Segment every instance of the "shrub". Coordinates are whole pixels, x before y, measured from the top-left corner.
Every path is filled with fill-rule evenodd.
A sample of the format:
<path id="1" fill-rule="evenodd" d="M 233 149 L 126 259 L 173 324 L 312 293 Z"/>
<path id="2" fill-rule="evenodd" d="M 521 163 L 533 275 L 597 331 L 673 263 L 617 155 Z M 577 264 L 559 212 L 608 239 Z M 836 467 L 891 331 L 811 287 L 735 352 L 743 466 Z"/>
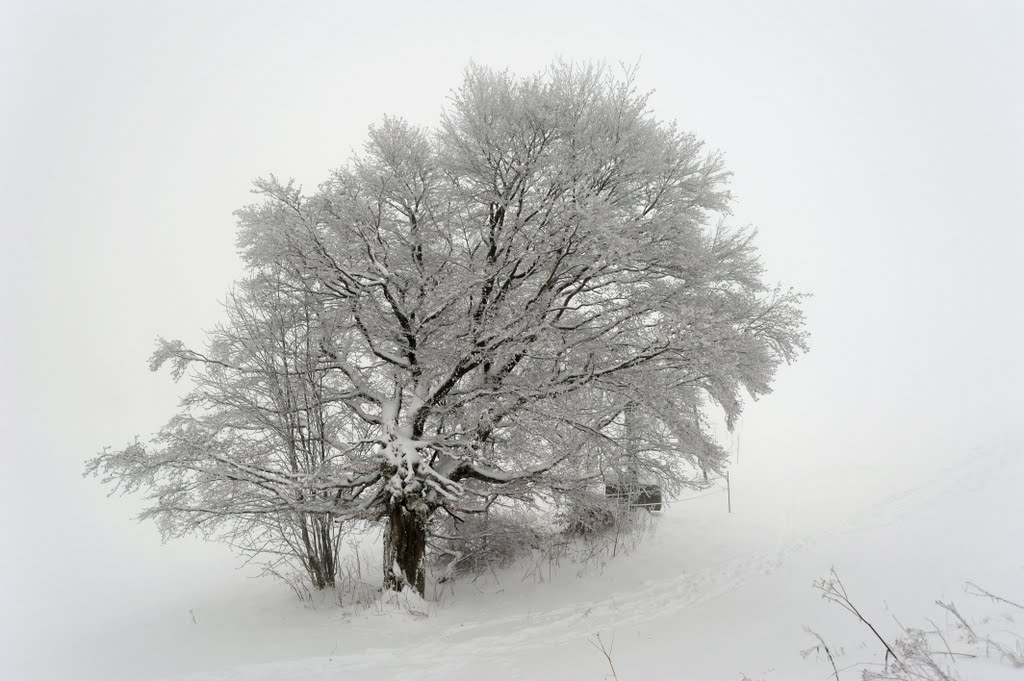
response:
<path id="1" fill-rule="evenodd" d="M 460 519 L 448 517 L 435 528 L 431 545 L 435 567 L 443 566 L 444 574 L 439 581 L 445 581 L 455 575 L 476 574 L 492 569 L 506 567 L 518 558 L 539 547 L 542 540 L 542 533 L 537 527 L 534 520 L 523 513 L 503 509 L 499 511 L 468 515 Z"/>
<path id="2" fill-rule="evenodd" d="M 571 536 L 585 537 L 605 533 L 619 526 L 621 522 L 625 517 L 625 506 L 602 494 L 587 492 L 575 495 L 569 499 L 563 511 L 558 514 L 557 519 L 562 526 L 564 534 Z"/>

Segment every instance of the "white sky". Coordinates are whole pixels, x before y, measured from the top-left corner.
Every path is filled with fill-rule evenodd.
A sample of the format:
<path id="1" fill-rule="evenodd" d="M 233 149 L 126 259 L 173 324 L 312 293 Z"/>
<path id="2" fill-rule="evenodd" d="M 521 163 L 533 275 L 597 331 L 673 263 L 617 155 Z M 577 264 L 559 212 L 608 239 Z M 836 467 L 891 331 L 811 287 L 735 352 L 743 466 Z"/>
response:
<path id="1" fill-rule="evenodd" d="M 81 462 L 105 445 L 117 445 L 156 429 L 171 415 L 182 387 L 145 367 L 156 334 L 197 342 L 219 316 L 218 302 L 237 273 L 232 211 L 247 202 L 250 179 L 270 172 L 314 186 L 361 144 L 367 126 L 388 112 L 430 124 L 469 59 L 531 73 L 558 56 L 641 62 L 641 85 L 655 90 L 653 108 L 723 151 L 734 176 L 735 219 L 760 227 L 760 245 L 771 277 L 815 295 L 807 305 L 812 352 L 780 373 L 776 392 L 750 408 L 743 425 L 743 454 L 773 456 L 794 475 L 863 456 L 888 457 L 924 467 L 933 447 L 969 447 L 1021 435 L 1024 331 L 1020 298 L 1024 290 L 1024 3 L 870 2 L 625 3 L 526 1 L 510 3 L 37 2 L 1 0 L 0 10 L 0 359 L 0 501 L 4 527 L 0 609 L 20 611 L 81 596 L 83 584 L 102 591 L 126 576 L 101 578 L 115 559 L 142 561 L 137 584 L 175 570 L 151 527 L 136 528 L 128 519 L 131 504 L 106 500 L 96 481 L 80 479 Z"/>

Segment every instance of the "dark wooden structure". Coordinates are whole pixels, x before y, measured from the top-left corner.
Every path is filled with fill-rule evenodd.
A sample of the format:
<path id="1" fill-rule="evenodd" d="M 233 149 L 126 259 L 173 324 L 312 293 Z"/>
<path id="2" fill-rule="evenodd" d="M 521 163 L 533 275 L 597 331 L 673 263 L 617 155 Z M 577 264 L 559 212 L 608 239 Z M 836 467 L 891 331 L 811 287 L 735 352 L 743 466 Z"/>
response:
<path id="1" fill-rule="evenodd" d="M 652 512 L 660 512 L 662 505 L 662 492 L 660 487 L 655 484 L 634 483 L 628 484 L 608 482 L 605 486 L 605 492 L 606 496 L 627 505 L 631 508 L 643 508 Z"/>

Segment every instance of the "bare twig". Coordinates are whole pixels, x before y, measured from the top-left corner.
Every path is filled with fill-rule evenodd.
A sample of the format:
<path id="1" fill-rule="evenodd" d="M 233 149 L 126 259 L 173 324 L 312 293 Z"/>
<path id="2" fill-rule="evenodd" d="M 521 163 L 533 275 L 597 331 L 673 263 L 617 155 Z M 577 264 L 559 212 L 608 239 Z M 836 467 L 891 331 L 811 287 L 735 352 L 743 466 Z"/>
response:
<path id="1" fill-rule="evenodd" d="M 828 601 L 839 605 L 855 616 L 872 631 L 875 636 L 882 644 L 886 651 L 885 662 L 888 663 L 889 655 L 902 669 L 906 670 L 905 666 L 891 646 L 881 635 L 877 630 L 859 611 L 851 601 L 836 571 L 833 567 L 830 571 L 831 578 L 818 580 L 813 585 L 822 593 L 822 597 Z"/>
<path id="2" fill-rule="evenodd" d="M 1024 606 L 993 594 L 974 583 L 969 581 L 965 583 L 964 588 L 965 592 L 971 595 L 986 597 L 990 599 L 994 602 L 1001 602 L 1015 607 L 1024 610 Z"/>
<path id="3" fill-rule="evenodd" d="M 937 634 L 942 641 L 946 648 L 947 653 L 951 656 L 953 656 L 953 654 L 947 640 L 942 633 L 940 629 L 934 621 L 930 619 L 926 620 L 932 625 L 934 629 L 934 633 Z"/>
<path id="4" fill-rule="evenodd" d="M 610 667 L 612 676 L 615 681 L 618 681 L 618 677 L 614 666 L 611 654 L 613 650 L 614 642 L 614 635 L 612 638 L 610 643 L 606 646 L 601 637 L 600 632 L 595 635 L 597 643 L 592 640 L 589 641 L 590 645 L 601 652 L 606 659 Z"/>
<path id="5" fill-rule="evenodd" d="M 989 637 L 985 637 L 986 644 L 998 651 L 1003 658 L 1010 662 L 1012 666 L 1019 669 L 1024 667 L 1024 651 L 1018 643 L 1016 652 L 1008 647 Z"/>
<path id="6" fill-rule="evenodd" d="M 822 637 L 815 631 L 805 626 L 804 629 L 807 633 L 815 637 L 819 642 L 821 647 L 825 652 L 832 666 L 836 681 L 840 681 L 838 670 L 832 654 L 828 646 Z"/>
<path id="7" fill-rule="evenodd" d="M 976 642 L 978 638 L 972 627 L 967 622 L 964 617 L 960 614 L 955 605 L 951 602 L 947 604 L 939 600 L 935 600 L 936 604 L 954 616 L 958 621 L 967 634 L 967 642 L 972 644 Z"/>

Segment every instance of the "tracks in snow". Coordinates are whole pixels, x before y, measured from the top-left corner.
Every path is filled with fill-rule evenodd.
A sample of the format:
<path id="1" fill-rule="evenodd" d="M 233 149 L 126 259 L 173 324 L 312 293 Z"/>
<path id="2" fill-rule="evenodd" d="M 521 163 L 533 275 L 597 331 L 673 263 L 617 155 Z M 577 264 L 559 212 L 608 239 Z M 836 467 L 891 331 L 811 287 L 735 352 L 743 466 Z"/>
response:
<path id="1" fill-rule="evenodd" d="M 773 573 L 820 542 L 842 535 L 864 532 L 890 525 L 952 494 L 975 494 L 1010 460 L 1007 452 L 972 455 L 919 480 L 914 484 L 855 511 L 833 529 L 792 537 L 792 518 L 785 515 L 773 549 L 741 555 L 701 569 L 658 580 L 648 580 L 636 588 L 621 590 L 596 600 L 578 601 L 537 613 L 523 612 L 497 616 L 487 615 L 459 624 L 444 621 L 446 616 L 406 624 L 400 631 L 392 631 L 386 618 L 367 618 L 366 625 L 381 628 L 381 645 L 359 651 L 350 651 L 327 658 L 311 658 L 235 668 L 213 675 L 193 675 L 186 678 L 225 681 L 240 679 L 335 679 L 342 670 L 347 678 L 397 678 L 415 668 L 417 679 L 446 679 L 456 674 L 466 661 L 486 658 L 497 668 L 535 650 L 576 643 L 594 631 L 625 630 L 664 618 L 721 597 L 757 579 Z M 361 620 L 349 620 L 346 626 L 360 626 Z"/>

